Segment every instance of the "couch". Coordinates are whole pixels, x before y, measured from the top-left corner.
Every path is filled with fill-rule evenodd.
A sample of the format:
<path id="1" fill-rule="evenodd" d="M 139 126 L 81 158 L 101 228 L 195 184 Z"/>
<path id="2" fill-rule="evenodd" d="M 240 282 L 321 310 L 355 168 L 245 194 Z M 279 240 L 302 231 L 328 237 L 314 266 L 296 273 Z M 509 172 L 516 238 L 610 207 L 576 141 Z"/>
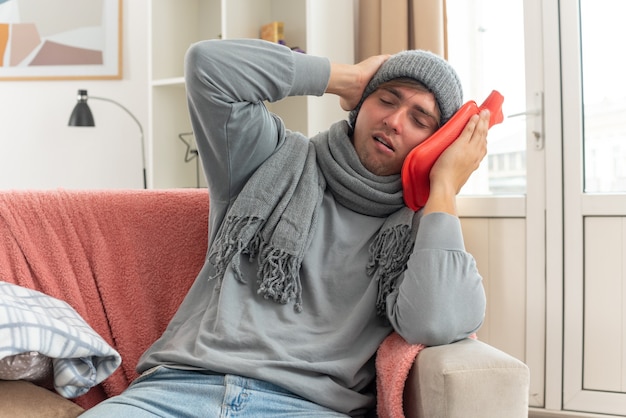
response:
<path id="1" fill-rule="evenodd" d="M 198 189 L 77 191 L 60 189 L 36 191 L 0 191 L 0 280 L 40 292 L 68 303 L 121 357 L 121 365 L 108 377 L 72 400 L 61 396 L 48 385 L 23 379 L 0 381 L 0 412 L 17 417 L 74 417 L 106 398 L 119 393 L 137 376 L 134 367 L 140 355 L 162 332 L 203 263 L 206 251 L 209 202 L 207 191 Z M 410 418 L 491 418 L 522 418 L 528 415 L 529 369 L 523 362 L 477 339 L 468 339 L 450 345 L 425 348 L 405 357 L 406 367 L 401 365 L 399 353 L 397 370 L 392 367 L 387 400 Z"/>

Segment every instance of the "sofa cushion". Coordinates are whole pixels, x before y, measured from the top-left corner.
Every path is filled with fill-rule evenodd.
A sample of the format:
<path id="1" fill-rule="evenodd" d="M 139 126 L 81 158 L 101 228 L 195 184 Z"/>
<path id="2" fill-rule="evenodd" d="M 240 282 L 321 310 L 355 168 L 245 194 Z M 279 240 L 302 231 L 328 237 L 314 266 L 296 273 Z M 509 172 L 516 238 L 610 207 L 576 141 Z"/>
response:
<path id="1" fill-rule="evenodd" d="M 0 381 L 0 411 L 2 411 L 2 416 L 26 418 L 71 418 L 78 417 L 84 410 L 72 401 L 68 400 L 49 390 L 26 381 Z"/>

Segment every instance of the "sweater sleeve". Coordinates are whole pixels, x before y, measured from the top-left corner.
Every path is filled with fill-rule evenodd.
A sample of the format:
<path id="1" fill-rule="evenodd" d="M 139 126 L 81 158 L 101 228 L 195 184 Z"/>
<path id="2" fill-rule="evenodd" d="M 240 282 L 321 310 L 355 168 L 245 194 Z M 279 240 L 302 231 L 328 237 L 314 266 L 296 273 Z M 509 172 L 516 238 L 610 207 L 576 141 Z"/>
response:
<path id="1" fill-rule="evenodd" d="M 409 260 L 402 281 L 396 290 L 389 295 L 387 300 L 388 316 L 395 330 L 408 342 L 412 344 L 421 343 L 429 346 L 447 344 L 467 337 L 478 330 L 484 320 L 486 301 L 482 280 L 473 257 L 465 251 L 460 223 L 457 217 L 443 213 L 433 213 L 423 217 L 420 222 L 416 238 L 414 251 Z"/>
<path id="2" fill-rule="evenodd" d="M 199 42 L 191 46 L 185 57 L 185 75 L 189 112 L 198 148 L 209 186 L 212 204 L 220 202 L 226 204 L 237 195 L 251 174 L 276 149 L 284 135 L 284 127 L 280 118 L 270 113 L 264 102 L 274 102 L 293 95 L 323 95 L 330 77 L 330 62 L 325 58 L 295 52 L 284 46 L 256 39 L 236 40 L 212 40 Z"/>

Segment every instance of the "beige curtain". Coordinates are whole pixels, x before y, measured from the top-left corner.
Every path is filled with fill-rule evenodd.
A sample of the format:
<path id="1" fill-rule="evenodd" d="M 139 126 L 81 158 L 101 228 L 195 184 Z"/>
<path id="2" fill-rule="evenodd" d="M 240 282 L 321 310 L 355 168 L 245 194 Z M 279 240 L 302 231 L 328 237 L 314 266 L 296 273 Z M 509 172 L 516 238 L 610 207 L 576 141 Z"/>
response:
<path id="1" fill-rule="evenodd" d="M 356 52 L 357 62 L 373 55 L 393 53 L 408 49 L 425 49 L 447 58 L 445 0 L 358 0 L 356 39 Z"/>

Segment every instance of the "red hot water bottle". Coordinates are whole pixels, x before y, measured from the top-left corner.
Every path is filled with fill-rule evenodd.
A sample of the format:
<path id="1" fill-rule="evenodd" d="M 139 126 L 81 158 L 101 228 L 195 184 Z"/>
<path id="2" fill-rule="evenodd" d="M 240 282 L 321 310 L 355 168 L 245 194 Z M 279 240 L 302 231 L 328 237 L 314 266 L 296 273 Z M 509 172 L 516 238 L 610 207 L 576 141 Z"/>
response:
<path id="1" fill-rule="evenodd" d="M 429 174 L 432 167 L 443 151 L 457 139 L 471 117 L 484 109 L 488 109 L 490 113 L 489 128 L 503 121 L 502 104 L 504 100 L 503 96 L 497 91 L 493 90 L 484 102 L 479 106 L 473 101 L 468 101 L 439 129 L 432 135 L 412 150 L 404 161 L 401 174 L 404 198 L 405 204 L 414 211 L 421 209 L 425 204 L 429 196 L 430 186 Z"/>

